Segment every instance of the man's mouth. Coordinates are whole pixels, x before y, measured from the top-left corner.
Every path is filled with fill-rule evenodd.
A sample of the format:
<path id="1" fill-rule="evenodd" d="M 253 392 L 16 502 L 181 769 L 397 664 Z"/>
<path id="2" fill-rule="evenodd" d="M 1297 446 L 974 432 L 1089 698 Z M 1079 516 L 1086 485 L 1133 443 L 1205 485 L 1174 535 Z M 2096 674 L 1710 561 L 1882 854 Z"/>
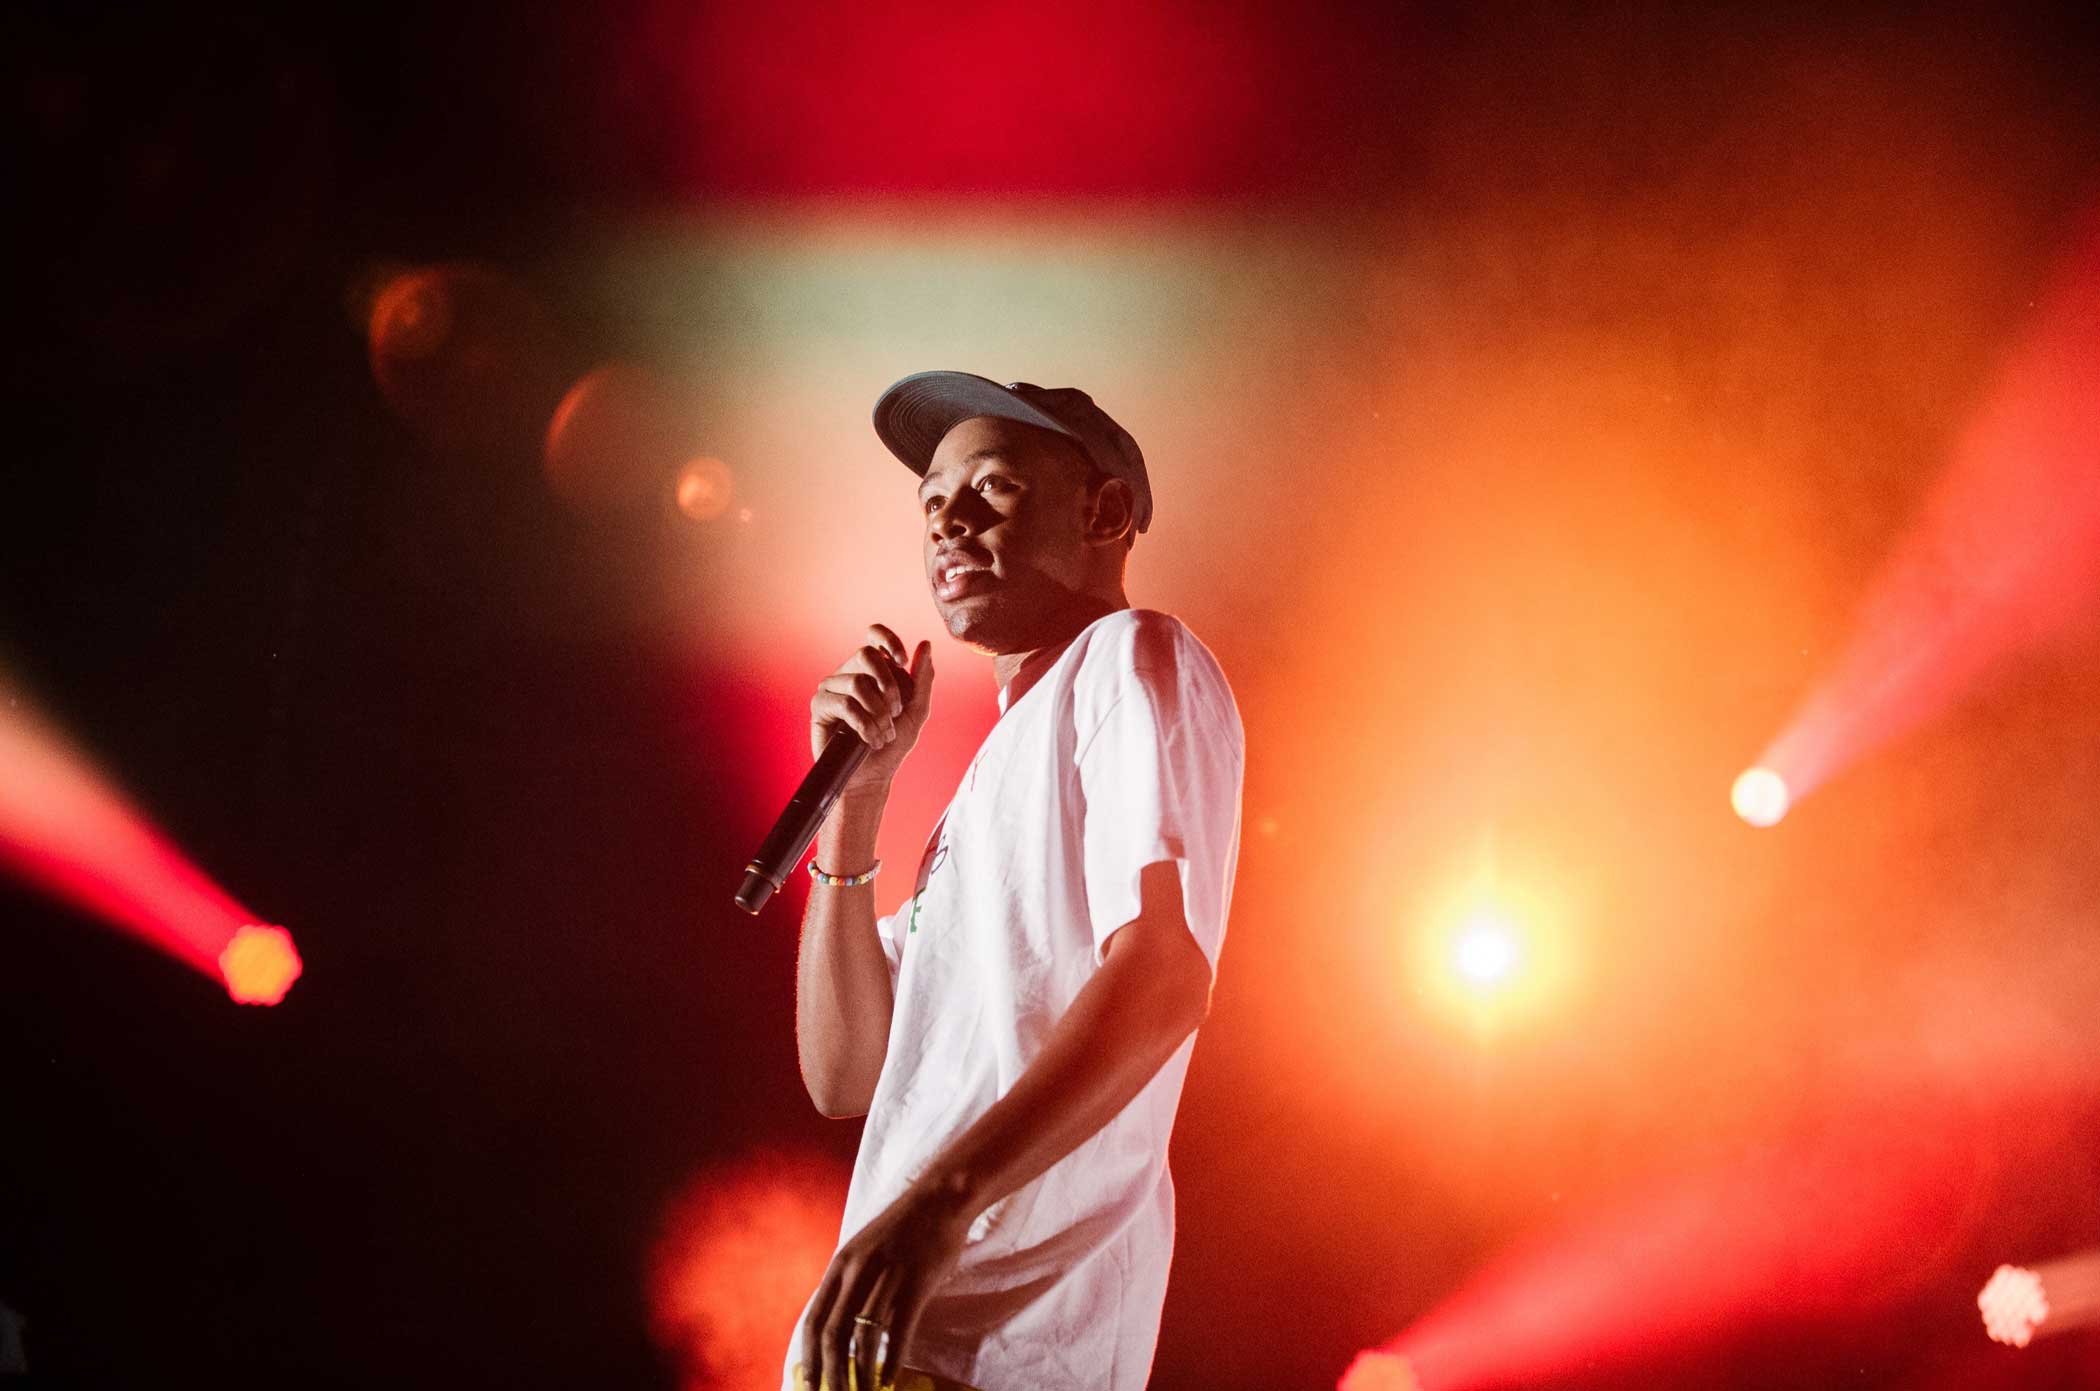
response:
<path id="1" fill-rule="evenodd" d="M 970 561 L 955 560 L 941 563 L 934 572 L 934 591 L 936 598 L 947 602 L 988 586 L 993 582 L 994 576 L 989 566 Z"/>

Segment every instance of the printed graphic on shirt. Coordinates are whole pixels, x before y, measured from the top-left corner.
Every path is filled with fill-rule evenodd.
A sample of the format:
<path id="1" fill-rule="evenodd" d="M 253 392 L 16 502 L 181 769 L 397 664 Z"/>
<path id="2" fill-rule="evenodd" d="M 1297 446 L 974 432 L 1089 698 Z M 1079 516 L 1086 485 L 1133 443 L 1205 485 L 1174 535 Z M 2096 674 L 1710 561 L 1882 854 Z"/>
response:
<path id="1" fill-rule="evenodd" d="M 907 935 L 915 934 L 918 927 L 920 908 L 924 894 L 933 874 L 945 863 L 948 854 L 947 821 L 945 812 L 930 837 L 917 874 Z"/>

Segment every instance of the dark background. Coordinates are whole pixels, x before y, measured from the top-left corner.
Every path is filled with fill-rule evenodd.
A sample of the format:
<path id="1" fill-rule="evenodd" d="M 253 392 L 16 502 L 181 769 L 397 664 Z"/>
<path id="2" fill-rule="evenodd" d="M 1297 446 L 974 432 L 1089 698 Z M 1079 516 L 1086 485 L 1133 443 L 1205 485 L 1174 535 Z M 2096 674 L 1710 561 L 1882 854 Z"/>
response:
<path id="1" fill-rule="evenodd" d="M 32 1365 L 53 1384 L 668 1386 L 674 1371 L 649 1340 L 641 1277 L 663 1205 L 699 1166 L 764 1143 L 851 1157 L 855 1129 L 821 1122 L 802 1101 L 791 1044 L 792 940 L 734 918 L 726 894 L 771 795 L 732 753 L 749 721 L 794 722 L 793 705 L 592 612 L 614 584 L 605 552 L 678 544 L 647 524 L 613 535 L 554 506 L 515 441 L 436 442 L 390 413 L 373 384 L 355 296 L 379 265 L 473 259 L 512 269 L 550 305 L 577 366 L 620 347 L 624 331 L 546 272 L 589 219 L 758 200 L 887 194 L 1137 196 L 1250 210 L 1460 197 L 1418 134 L 1427 114 L 1469 113 L 1485 145 L 1476 196 L 1535 179 L 1610 198 L 1687 177 L 1730 106 L 1724 83 L 1770 45 L 1901 34 L 1952 71 L 1980 44 L 2030 123 L 2007 147 L 2045 194 L 2006 276 L 2037 275 L 2100 155 L 2100 64 L 2087 7 L 1823 18 L 1818 7 L 1730 15 L 1621 4 L 1585 15 L 1441 8 L 1324 16 L 1258 144 L 1203 165 L 1085 160 L 1015 169 L 967 148 L 936 168 L 883 152 L 771 166 L 761 143 L 694 155 L 679 132 L 709 110 L 666 56 L 670 8 L 484 6 L 252 19 L 148 9 L 97 18 L 32 6 L 6 20 L 15 243 L 8 352 L 13 444 L 0 509 L 0 651 L 7 667 L 193 858 L 296 933 L 309 976 L 277 1010 L 232 1009 L 216 984 L 15 885 L 0 887 L 0 1298 L 29 1316 Z M 1316 1101 L 1223 1042 L 1198 1050 L 1183 1114 L 1183 1245 L 1155 1385 L 1320 1385 L 1475 1265 L 1506 1228 L 1422 1212 L 1374 1227 L 1346 1199 L 1380 1183 L 1381 1139 L 1319 1121 Z M 1744 1340 L 1620 1385 L 1910 1385 L 1934 1366 L 1929 1340 L 1888 1325 Z M 1273 1168 L 1297 1187 L 1298 1218 L 1266 1249 L 1232 1213 L 1246 1177 Z M 769 36 L 809 44 L 820 73 L 852 66 L 818 12 Z M 1209 1036 L 1225 1037 L 1264 983 L 1227 978 Z M 2020 1385 L 2075 1384 L 2062 1344 L 2035 1349 Z M 1414 1307 L 1367 1310 L 1404 1264 Z M 1569 173 L 1560 158 L 1592 136 L 1624 144 Z M 1254 6 L 1286 43 L 1297 30 L 1283 9 Z"/>

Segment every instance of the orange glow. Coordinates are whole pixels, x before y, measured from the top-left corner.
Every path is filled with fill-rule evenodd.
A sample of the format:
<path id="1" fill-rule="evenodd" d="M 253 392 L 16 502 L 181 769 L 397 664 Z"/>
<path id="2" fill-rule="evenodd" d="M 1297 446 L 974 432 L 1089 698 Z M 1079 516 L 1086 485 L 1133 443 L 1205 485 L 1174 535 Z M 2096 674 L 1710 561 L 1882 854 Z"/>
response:
<path id="1" fill-rule="evenodd" d="M 688 462 L 680 471 L 674 486 L 674 502 L 681 514 L 692 520 L 702 522 L 721 517 L 727 510 L 733 497 L 734 483 L 730 468 L 718 459 L 703 457 Z"/>
<path id="2" fill-rule="evenodd" d="M 1567 994 L 1573 975 L 1567 916 L 1546 896 L 1481 870 L 1467 886 L 1432 907 L 1416 936 L 1413 974 L 1429 998 L 1479 1032 L 1488 1033 L 1537 1015 Z"/>
<path id="3" fill-rule="evenodd" d="M 1370 1351 L 1360 1353 L 1338 1382 L 1338 1391 L 1422 1391 L 1421 1384 L 1414 1375 L 1412 1366 L 1406 1358 L 1385 1352 Z"/>
<path id="4" fill-rule="evenodd" d="M 705 1172 L 689 1184 L 667 1207 L 649 1275 L 652 1333 L 657 1343 L 673 1357 L 687 1391 L 770 1391 L 778 1386 L 798 1316 L 822 1276 L 837 1242 L 847 1178 L 837 1165 L 817 1158 L 767 1153 Z"/>
<path id="5" fill-rule="evenodd" d="M 219 966 L 231 997 L 238 1003 L 273 1005 L 281 1002 L 304 968 L 289 933 L 277 926 L 246 925 L 239 927 L 219 957 Z"/>

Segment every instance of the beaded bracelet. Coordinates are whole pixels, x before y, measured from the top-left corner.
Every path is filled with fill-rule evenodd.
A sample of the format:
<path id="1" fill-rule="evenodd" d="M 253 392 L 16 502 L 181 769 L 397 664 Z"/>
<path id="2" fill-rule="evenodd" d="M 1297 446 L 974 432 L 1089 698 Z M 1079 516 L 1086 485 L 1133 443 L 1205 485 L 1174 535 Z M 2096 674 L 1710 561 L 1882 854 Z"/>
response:
<path id="1" fill-rule="evenodd" d="M 849 876 L 837 876 L 821 871 L 813 858 L 808 864 L 808 871 L 812 879 L 818 884 L 841 887 L 848 887 L 866 885 L 873 882 L 882 866 L 882 862 L 878 859 L 869 869 L 857 875 Z"/>

